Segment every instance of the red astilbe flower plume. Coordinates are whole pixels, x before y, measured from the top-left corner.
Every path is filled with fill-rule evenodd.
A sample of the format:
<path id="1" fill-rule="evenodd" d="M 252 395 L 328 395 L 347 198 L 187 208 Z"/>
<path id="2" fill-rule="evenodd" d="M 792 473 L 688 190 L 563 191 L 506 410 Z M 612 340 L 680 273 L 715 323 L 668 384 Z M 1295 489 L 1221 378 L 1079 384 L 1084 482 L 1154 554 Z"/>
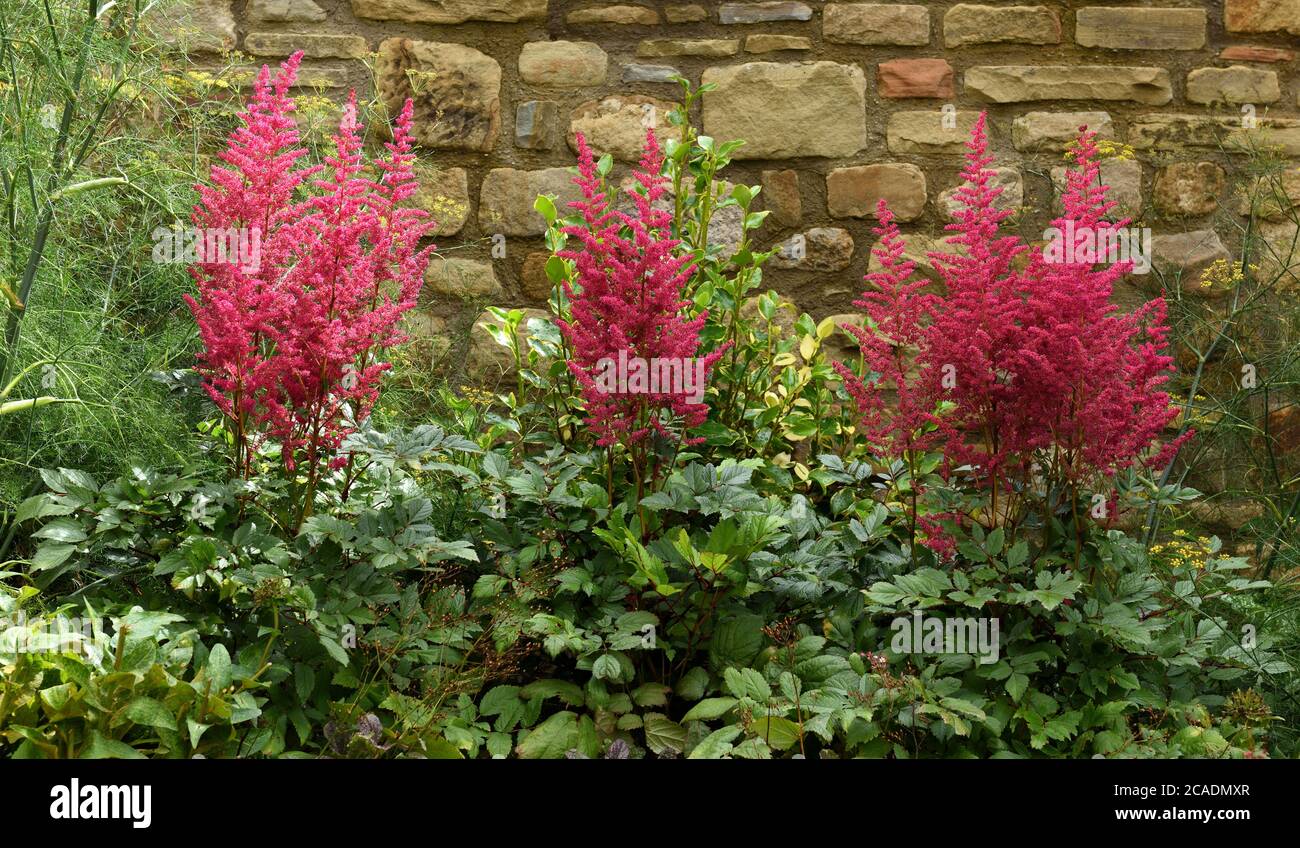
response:
<path id="1" fill-rule="evenodd" d="M 1000 211 L 993 205 L 1003 189 L 990 184 L 995 175 L 987 149 L 985 114 L 981 114 L 967 143 L 966 165 L 961 173 L 963 184 L 956 193 L 960 208 L 945 229 L 957 233 L 945 239 L 957 251 L 930 253 L 930 259 L 946 291 L 928 326 L 920 358 L 923 384 L 935 404 L 944 399 L 956 405 L 950 414 L 933 418 L 948 461 L 952 466 L 972 465 L 980 477 L 996 478 L 1009 456 L 1027 446 L 1016 440 L 1021 403 L 1011 366 L 1022 341 L 1022 281 L 1012 268 L 1014 258 L 1028 249 L 1016 236 L 1000 236 L 998 227 L 1011 211 Z"/>
<path id="2" fill-rule="evenodd" d="M 933 409 L 932 400 L 917 384 L 910 371 L 939 297 L 923 292 L 929 283 L 924 277 L 912 281 L 915 264 L 904 257 L 905 245 L 891 211 L 883 199 L 877 205 L 878 226 L 872 231 L 880 238 L 880 245 L 872 250 L 883 270 L 866 274 L 865 279 L 871 286 L 853 304 L 865 311 L 870 323 L 868 328 L 846 323 L 842 328 L 857 339 L 867 368 L 878 376 L 871 387 L 843 363 L 834 362 L 833 366 L 844 381 L 846 389 L 856 402 L 861 418 L 861 428 L 868 444 L 882 455 L 897 456 L 914 446 L 917 431 L 925 426 Z M 894 391 L 892 401 L 888 403 L 882 389 Z"/>
<path id="3" fill-rule="evenodd" d="M 920 294 L 924 281 L 912 282 L 912 263 L 902 261 L 902 240 L 884 202 L 879 208 L 881 245 L 875 250 L 884 270 L 866 277 L 873 286 L 858 303 L 870 318 L 867 330 L 855 330 L 867 365 L 879 376 L 868 385 L 837 365 L 859 407 L 868 441 L 888 455 L 911 449 L 943 448 L 948 469 L 970 464 L 979 483 L 995 492 L 1008 477 L 1028 483 L 1037 469 L 1072 487 L 1145 459 L 1155 465 L 1180 442 L 1169 445 L 1151 459 L 1161 431 L 1178 413 L 1161 387 L 1171 377 L 1163 297 L 1126 314 L 1110 302 L 1115 282 L 1132 270 L 1133 262 L 1067 262 L 1041 249 L 1032 250 L 1023 270 L 1014 268 L 1015 257 L 1030 249 L 1014 236 L 1001 236 L 998 226 L 1009 213 L 993 207 L 997 196 L 982 115 L 971 134 L 956 218 L 948 227 L 954 251 L 929 254 L 946 291 L 937 297 Z M 1058 232 L 1103 232 L 1128 225 L 1105 219 L 1116 204 L 1105 201 L 1106 186 L 1100 184 L 1094 133 L 1084 131 L 1076 148 L 1076 169 L 1068 171 L 1063 214 L 1052 223 Z M 880 391 L 893 388 L 899 397 L 896 406 L 886 404 Z M 926 423 L 935 425 L 931 433 L 920 433 Z"/>
<path id="4" fill-rule="evenodd" d="M 187 299 L 199 325 L 203 346 L 199 368 L 211 397 L 234 422 L 241 442 L 238 473 L 248 473 L 252 453 L 265 438 L 279 442 L 286 468 L 306 460 L 314 475 L 317 463 L 328 457 L 335 466 L 345 460 L 332 455 L 355 421 L 364 420 L 377 400 L 379 376 L 390 367 L 377 358 L 382 349 L 404 341 L 397 322 L 415 304 L 432 247 L 418 246 L 432 225 L 425 211 L 402 205 L 418 188 L 413 172 L 410 100 L 398 116 L 385 152 L 369 168 L 362 156 L 362 138 L 354 93 L 344 108 L 332 154 L 320 168 L 294 169 L 294 163 L 303 155 L 291 115 L 294 103 L 287 95 L 302 55 L 298 52 L 285 63 L 273 83 L 266 67 L 259 75 L 252 100 L 222 159 L 233 167 L 212 169 L 212 186 L 202 186 L 193 219 L 198 228 L 258 228 L 261 233 L 261 256 L 255 268 L 205 261 L 192 270 L 200 293 Z M 296 201 L 298 188 L 323 171 L 312 183 L 316 194 Z"/>
<path id="5" fill-rule="evenodd" d="M 1162 388 L 1171 376 L 1173 358 L 1165 354 L 1168 342 L 1165 300 L 1160 296 L 1127 313 L 1111 302 L 1114 285 L 1134 269 L 1132 259 L 1110 262 L 1104 257 L 1057 255 L 1050 251 L 1034 251 L 1024 274 L 1028 289 L 1020 363 L 1016 367 L 1023 396 L 1040 399 L 1023 414 L 1024 428 L 1042 434 L 1038 438 L 1051 446 L 1063 477 L 1076 485 L 1095 473 L 1110 475 L 1143 457 L 1156 466 L 1192 434 L 1188 432 L 1163 448 L 1154 459 L 1143 456 L 1179 412 Z M 1077 168 L 1069 170 L 1062 198 L 1063 214 L 1052 222 L 1053 232 L 1080 238 L 1089 232 L 1097 244 L 1107 243 L 1107 233 L 1122 233 L 1131 221 L 1106 219 L 1117 204 L 1104 198 L 1107 188 L 1100 183 L 1095 133 L 1083 127 L 1074 151 Z M 1089 258 L 1097 258 L 1102 267 L 1094 267 Z"/>
<path id="6" fill-rule="evenodd" d="M 662 419 L 663 412 L 681 418 L 685 428 L 697 427 L 708 418 L 708 406 L 670 385 L 655 392 L 614 392 L 600 377 L 624 353 L 627 359 L 696 361 L 700 345 L 699 333 L 707 318 L 704 313 L 691 320 L 683 314 L 691 304 L 681 296 L 694 264 L 690 256 L 675 253 L 681 242 L 669 236 L 673 215 L 655 205 L 665 195 L 667 180 L 661 175 L 662 155 L 655 134 L 648 130 L 643 155 L 635 175 L 636 188 L 628 191 L 634 215 L 610 207 L 591 150 L 582 134 L 577 135 L 579 175 L 575 179 L 584 199 L 569 204 L 582 214 L 583 224 L 566 227 L 564 233 L 577 239 L 582 248 L 561 251 L 558 255 L 575 263 L 577 287 L 563 284 L 570 306 L 569 319 L 556 321 L 573 349 L 568 366 L 579 384 L 586 407 L 586 422 L 601 446 L 636 443 L 647 436 L 652 429 L 672 438 Z M 725 350 L 724 346 L 702 357 L 704 380 Z"/>

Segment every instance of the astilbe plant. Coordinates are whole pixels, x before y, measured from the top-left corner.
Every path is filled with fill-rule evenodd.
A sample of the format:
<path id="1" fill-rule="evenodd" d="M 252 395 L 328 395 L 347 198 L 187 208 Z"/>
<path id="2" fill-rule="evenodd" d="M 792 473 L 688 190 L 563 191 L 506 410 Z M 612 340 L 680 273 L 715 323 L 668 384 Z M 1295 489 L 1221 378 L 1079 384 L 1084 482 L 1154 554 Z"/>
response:
<path id="1" fill-rule="evenodd" d="M 579 200 L 569 204 L 581 214 L 582 222 L 564 229 L 581 247 L 560 251 L 557 255 L 574 262 L 576 287 L 563 283 L 569 314 L 557 321 L 571 350 L 568 366 L 580 388 L 585 408 L 585 421 L 598 446 L 623 445 L 634 451 L 633 466 L 639 486 L 645 482 L 642 466 L 644 443 L 653 432 L 678 443 L 691 442 L 685 431 L 706 421 L 710 409 L 681 385 L 658 385 L 656 391 L 615 391 L 603 377 L 622 354 L 627 360 L 697 362 L 706 313 L 688 319 L 689 302 L 682 295 L 693 265 L 690 255 L 679 251 L 680 241 L 669 236 L 673 216 L 660 203 L 667 189 L 661 150 L 653 131 L 648 131 L 640 167 L 634 170 L 635 186 L 627 192 L 634 212 L 627 213 L 611 206 L 590 147 L 581 133 L 577 135 Z M 704 380 L 727 347 L 723 346 L 698 359 Z"/>
<path id="2" fill-rule="evenodd" d="M 1137 462 L 1158 463 L 1173 446 L 1157 450 L 1159 434 L 1178 412 L 1162 387 L 1170 375 L 1163 297 L 1126 314 L 1110 301 L 1114 284 L 1132 270 L 1131 260 L 1101 264 L 1067 261 L 1001 233 L 999 225 L 1011 212 L 994 207 L 1002 188 L 993 185 L 983 115 L 972 132 L 949 243 L 955 250 L 928 254 L 944 293 L 925 294 L 926 279 L 913 280 L 913 264 L 903 259 L 903 240 L 884 200 L 878 206 L 881 271 L 866 276 L 870 286 L 857 303 L 868 315 L 866 328 L 845 327 L 857 337 L 870 375 L 866 381 L 842 363 L 836 366 L 858 408 L 867 444 L 883 455 L 911 459 L 926 450 L 943 450 L 945 474 L 968 473 L 990 502 L 981 519 L 987 524 L 1014 523 L 1030 508 L 1030 493 L 1043 493 L 1042 507 L 1051 511 L 1046 492 L 1075 501 L 1087 489 Z M 1083 128 L 1062 198 L 1064 211 L 1051 225 L 1066 234 L 1126 227 L 1128 220 L 1107 221 L 1115 204 L 1105 200 L 1106 186 L 1100 184 L 1094 133 Z"/>
<path id="3" fill-rule="evenodd" d="M 404 340 L 397 324 L 402 314 L 415 306 L 432 246 L 418 246 L 432 225 L 425 211 L 404 204 L 418 188 L 413 172 L 410 99 L 397 117 L 386 150 L 369 168 L 362 156 L 363 136 L 354 93 L 344 107 L 331 154 L 322 166 L 304 167 L 289 91 L 303 54 L 295 53 L 273 79 L 264 65 L 255 83 L 252 99 L 207 185 L 201 185 L 192 223 L 200 230 L 260 230 L 260 255 L 254 267 L 205 257 L 191 269 L 199 294 L 186 298 L 198 324 L 203 347 L 199 367 L 209 396 L 232 424 L 234 473 L 245 477 L 253 473 L 256 453 L 269 440 L 278 444 L 287 471 L 303 466 L 302 516 L 308 513 L 321 472 L 347 463 L 336 451 L 343 438 L 370 412 L 377 398 L 380 378 L 390 365 L 380 359 L 383 350 Z"/>

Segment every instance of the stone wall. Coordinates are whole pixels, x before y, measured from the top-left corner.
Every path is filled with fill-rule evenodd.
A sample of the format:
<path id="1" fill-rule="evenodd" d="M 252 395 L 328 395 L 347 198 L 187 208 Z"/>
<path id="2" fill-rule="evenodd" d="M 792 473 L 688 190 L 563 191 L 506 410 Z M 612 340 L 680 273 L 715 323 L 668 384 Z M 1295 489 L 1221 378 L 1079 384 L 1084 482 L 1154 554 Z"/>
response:
<path id="1" fill-rule="evenodd" d="M 537 191 L 565 194 L 575 130 L 626 165 L 636 155 L 644 119 L 660 120 L 679 92 L 670 75 L 718 85 L 701 106 L 704 131 L 718 139 L 746 139 L 728 179 L 763 184 L 770 215 L 762 236 L 773 242 L 804 233 L 807 255 L 770 268 L 766 281 L 816 316 L 848 310 L 868 264 L 874 202 L 887 197 L 909 233 L 940 234 L 970 124 L 986 109 L 1006 204 L 1019 209 L 1024 234 L 1042 233 L 1052 211 L 1066 143 L 1083 122 L 1136 150 L 1136 159 L 1110 161 L 1103 172 L 1123 210 L 1154 230 L 1161 265 L 1195 272 L 1233 247 L 1232 145 L 1263 133 L 1293 156 L 1300 156 L 1295 49 L 1300 40 L 1300 0 L 1161 1 L 1136 5 L 965 3 L 890 4 L 835 2 L 617 3 L 581 0 L 195 0 L 206 48 L 236 47 L 260 61 L 277 61 L 296 48 L 306 50 L 304 81 L 340 90 L 371 85 L 364 59 L 371 53 L 380 95 L 395 102 L 413 94 L 441 247 L 450 259 L 430 270 L 430 294 L 446 298 L 540 307 L 548 291 L 537 260 L 542 224 L 531 205 Z M 491 235 L 505 236 L 493 259 Z"/>
<path id="2" fill-rule="evenodd" d="M 237 48 L 263 63 L 305 49 L 304 83 L 343 93 L 350 86 L 369 92 L 372 63 L 379 95 L 393 102 L 415 97 L 428 205 L 437 215 L 440 255 L 429 268 L 427 327 L 437 335 L 468 327 L 483 304 L 542 307 L 550 288 L 542 271 L 542 220 L 531 208 L 539 191 L 570 197 L 573 133 L 579 130 L 626 169 L 635 158 L 647 118 L 667 134 L 666 111 L 681 93 L 672 76 L 716 84 L 696 117 L 715 139 L 745 138 L 729 180 L 764 184 L 763 201 L 772 212 L 760 236 L 769 244 L 804 236 L 805 256 L 770 262 L 764 280 L 817 317 L 848 312 L 870 260 L 872 213 L 877 198 L 887 197 L 911 238 L 910 252 L 920 259 L 942 233 L 970 125 L 986 109 L 1006 207 L 1015 208 L 1023 236 L 1040 237 L 1055 208 L 1066 144 L 1085 123 L 1134 154 L 1107 160 L 1102 172 L 1122 210 L 1155 233 L 1156 274 L 1130 277 L 1116 297 L 1134 303 L 1183 277 L 1198 298 L 1223 294 L 1195 284 L 1212 261 L 1233 256 L 1243 219 L 1234 184 L 1241 171 L 1243 145 L 1270 144 L 1300 158 L 1299 0 L 1175 1 L 1124 5 L 972 3 L 730 2 L 602 2 L 598 0 L 193 0 L 197 51 Z M 1275 209 L 1264 235 L 1285 244 L 1296 232 Z M 1300 203 L 1299 178 L 1287 182 L 1294 202 Z"/>

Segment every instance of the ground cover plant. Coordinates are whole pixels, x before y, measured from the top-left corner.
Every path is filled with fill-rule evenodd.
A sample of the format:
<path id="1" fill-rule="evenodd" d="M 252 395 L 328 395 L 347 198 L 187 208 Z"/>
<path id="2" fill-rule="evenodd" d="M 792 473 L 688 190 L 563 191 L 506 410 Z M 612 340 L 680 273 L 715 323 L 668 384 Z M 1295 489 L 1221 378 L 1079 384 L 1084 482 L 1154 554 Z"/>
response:
<path id="1" fill-rule="evenodd" d="M 257 232 L 256 263 L 199 251 L 186 282 L 168 279 L 165 333 L 186 354 L 120 366 L 169 372 L 151 398 L 163 437 L 124 462 L 32 443 L 0 429 L 15 462 L 32 472 L 10 497 L 0 575 L 0 753 L 7 757 L 660 758 L 1293 757 L 1296 713 L 1292 480 L 1276 474 L 1254 553 L 1184 529 L 1204 495 L 1192 486 L 1202 427 L 1176 393 L 1205 397 L 1180 365 L 1180 326 L 1159 294 L 1128 311 L 1111 302 L 1132 261 L 1058 256 L 1008 225 L 982 115 L 971 128 L 949 233 L 919 274 L 887 201 L 876 207 L 877 247 L 851 322 L 791 315 L 762 275 L 780 247 L 762 245 L 761 187 L 724 179 L 742 140 L 716 141 L 689 119 L 702 91 L 685 83 L 668 132 L 649 131 L 628 181 L 578 133 L 573 178 L 580 201 L 540 195 L 551 294 L 545 315 L 494 307 L 486 329 L 511 365 L 511 380 L 490 390 L 446 382 L 432 411 L 384 407 L 424 282 L 434 221 L 411 201 L 418 189 L 412 101 L 393 111 L 346 97 L 322 146 L 301 127 L 294 88 L 302 54 L 256 75 L 197 181 L 189 222 L 201 231 Z M 1129 226 L 1110 198 L 1095 130 L 1078 128 L 1055 229 L 1108 234 Z M 36 418 L 80 398 L 37 382 L 43 367 L 66 359 L 10 343 L 0 428 L 26 419 L 55 434 L 67 420 Z M 3 267 L 18 268 L 40 238 L 11 217 Z M 11 292 L 14 320 L 38 321 L 31 274 Z M 17 67 L 24 41 L 3 11 L 5 61 Z M 100 22 L 92 5 L 83 51 L 127 24 Z M 81 183 L 107 224 L 124 214 L 116 204 Z M 12 70 L 5 83 L 16 109 L 31 110 L 42 95 L 21 94 Z M 730 213 L 740 236 L 723 244 L 713 223 Z M 31 165 L 5 159 L 6 189 Z M 99 122 L 130 112 L 109 97 Z M 61 200 L 59 174 L 36 208 Z M 832 336 L 853 339 L 849 355 L 832 354 Z M 112 434 L 97 418 L 76 426 Z"/>

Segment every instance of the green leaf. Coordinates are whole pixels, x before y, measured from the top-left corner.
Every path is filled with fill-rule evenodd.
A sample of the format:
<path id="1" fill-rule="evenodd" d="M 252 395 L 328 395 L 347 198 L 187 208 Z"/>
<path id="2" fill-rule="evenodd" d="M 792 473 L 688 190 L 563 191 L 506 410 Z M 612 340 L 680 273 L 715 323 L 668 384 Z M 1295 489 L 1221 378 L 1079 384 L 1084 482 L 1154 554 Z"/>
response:
<path id="1" fill-rule="evenodd" d="M 54 542 L 67 543 L 74 543 L 86 540 L 87 536 L 81 525 L 72 519 L 67 517 L 58 519 L 45 525 L 39 530 L 31 535 L 35 538 L 49 539 Z"/>
<path id="2" fill-rule="evenodd" d="M 47 543 L 40 545 L 33 557 L 31 567 L 31 572 L 38 572 L 58 567 L 68 560 L 76 550 L 76 544 Z"/>
<path id="3" fill-rule="evenodd" d="M 552 199 L 546 195 L 538 195 L 534 202 L 534 209 L 543 216 L 548 225 L 554 223 L 558 216 L 556 207 Z"/>
<path id="4" fill-rule="evenodd" d="M 516 747 L 516 753 L 523 759 L 562 759 L 568 751 L 578 746 L 578 715 L 569 711 L 562 711 L 549 717 L 530 732 Z"/>
<path id="5" fill-rule="evenodd" d="M 665 706 L 668 702 L 668 695 L 672 690 L 666 685 L 652 682 L 644 684 L 632 691 L 632 699 L 638 706 L 647 707 Z"/>
<path id="6" fill-rule="evenodd" d="M 146 759 L 145 755 L 122 742 L 105 737 L 97 730 L 91 729 L 89 743 L 79 752 L 79 759 Z"/>
<path id="7" fill-rule="evenodd" d="M 231 659 L 228 651 L 223 644 L 218 643 L 209 651 L 208 661 L 205 667 L 206 675 L 211 684 L 211 693 L 217 693 L 231 684 Z"/>
<path id="8" fill-rule="evenodd" d="M 600 679 L 615 681 L 619 680 L 622 670 L 621 665 L 616 657 L 611 654 L 603 654 L 594 661 L 592 668 L 592 673 L 595 678 Z"/>
<path id="9" fill-rule="evenodd" d="M 762 629 L 763 621 L 761 617 L 748 613 L 741 613 L 723 619 L 714 631 L 709 647 L 710 665 L 717 671 L 729 666 L 745 666 L 761 651 L 763 641 Z"/>
<path id="10" fill-rule="evenodd" d="M 644 730 L 647 747 L 657 755 L 662 755 L 668 752 L 680 754 L 685 750 L 688 734 L 684 727 L 659 713 L 646 713 L 644 717 Z"/>
<path id="11" fill-rule="evenodd" d="M 178 729 L 175 718 L 162 703 L 151 698 L 141 696 L 134 699 L 128 704 L 123 713 L 125 717 L 136 724 L 176 731 Z"/>
<path id="12" fill-rule="evenodd" d="M 769 701 L 772 696 L 770 687 L 759 672 L 751 668 L 738 669 L 729 667 L 724 673 L 724 678 L 728 688 L 736 698 L 748 698 L 763 703 Z"/>
<path id="13" fill-rule="evenodd" d="M 301 702 L 306 703 L 310 697 L 315 687 L 315 672 L 310 666 L 304 663 L 300 663 L 295 666 L 295 690 Z"/>
<path id="14" fill-rule="evenodd" d="M 709 673 L 703 668 L 698 666 L 690 669 L 677 683 L 676 694 L 686 701 L 696 701 L 703 697 L 707 689 L 709 681 Z"/>
<path id="15" fill-rule="evenodd" d="M 716 697 L 702 700 L 691 708 L 682 718 L 682 722 L 697 721 L 705 721 L 719 718 L 724 715 L 738 703 L 738 699 L 729 697 Z"/>
<path id="16" fill-rule="evenodd" d="M 688 755 L 688 759 L 717 759 L 728 755 L 733 749 L 732 742 L 743 733 L 743 729 L 735 724 L 715 731 L 703 739 Z"/>
<path id="17" fill-rule="evenodd" d="M 585 696 L 582 689 L 577 684 L 567 681 L 548 679 L 536 681 L 525 686 L 519 690 L 519 696 L 526 700 L 531 700 L 537 698 L 547 699 L 553 697 L 558 697 L 569 705 L 580 706 L 585 702 Z"/>
<path id="18" fill-rule="evenodd" d="M 1005 687 L 1007 692 L 1015 702 L 1019 703 L 1025 692 L 1029 683 L 1029 679 L 1027 675 L 1019 673 L 1013 673 L 1008 677 Z"/>
<path id="19" fill-rule="evenodd" d="M 772 748 L 778 750 L 785 750 L 796 744 L 799 740 L 799 727 L 794 721 L 781 717 L 770 717 L 765 716 L 755 719 L 751 725 L 751 729 L 759 739 L 763 740 Z"/>
<path id="20" fill-rule="evenodd" d="M 348 666 L 349 660 L 346 650 L 334 639 L 322 634 L 318 634 L 318 640 L 322 646 L 331 657 L 344 666 Z"/>

